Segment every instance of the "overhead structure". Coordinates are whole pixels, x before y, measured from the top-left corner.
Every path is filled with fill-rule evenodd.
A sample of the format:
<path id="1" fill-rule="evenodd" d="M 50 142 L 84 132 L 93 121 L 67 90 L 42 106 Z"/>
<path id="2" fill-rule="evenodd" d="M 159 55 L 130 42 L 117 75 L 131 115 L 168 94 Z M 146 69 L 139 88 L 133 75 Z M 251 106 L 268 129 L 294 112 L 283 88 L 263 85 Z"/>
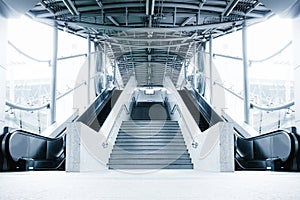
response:
<path id="1" fill-rule="evenodd" d="M 242 25 L 246 19 L 249 25 L 264 20 L 273 14 L 271 10 L 267 8 L 257 0 L 192 0 L 188 1 L 174 0 L 117 0 L 43 0 L 27 12 L 27 15 L 36 20 L 44 23 L 51 24 L 56 21 L 59 29 L 64 30 L 70 33 L 84 37 L 98 43 L 104 48 L 105 43 L 112 53 L 111 58 L 119 69 L 124 85 L 128 81 L 128 77 L 132 74 L 135 73 L 139 85 L 162 85 L 163 77 L 168 74 L 176 84 L 182 67 L 188 65 L 194 48 L 198 49 L 199 45 L 203 42 L 223 35 L 242 28 Z"/>

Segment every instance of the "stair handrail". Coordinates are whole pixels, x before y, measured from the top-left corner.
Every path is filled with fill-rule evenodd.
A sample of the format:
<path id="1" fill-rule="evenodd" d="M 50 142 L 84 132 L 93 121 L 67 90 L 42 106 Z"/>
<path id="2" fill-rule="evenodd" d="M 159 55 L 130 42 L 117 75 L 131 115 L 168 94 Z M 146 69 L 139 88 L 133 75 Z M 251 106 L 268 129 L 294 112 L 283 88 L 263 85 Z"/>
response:
<path id="1" fill-rule="evenodd" d="M 127 115 L 131 113 L 130 112 L 128 108 L 124 103 L 123 105 L 124 110 L 125 109 Z"/>
<path id="2" fill-rule="evenodd" d="M 198 147 L 198 143 L 199 142 L 195 141 L 194 137 L 191 133 L 191 131 L 184 117 L 183 116 L 182 112 L 178 104 L 175 104 L 172 109 L 171 112 L 172 116 L 175 112 L 176 111 L 177 111 L 180 117 L 184 123 L 187 128 L 190 138 L 191 136 L 192 142 L 192 146 L 193 148 L 197 148 Z"/>
<path id="3" fill-rule="evenodd" d="M 108 134 L 106 139 L 105 142 L 102 143 L 102 147 L 105 148 L 109 147 L 108 146 L 108 142 L 110 138 L 112 133 L 116 126 L 116 124 L 120 116 L 123 111 L 124 110 L 125 110 L 127 115 L 130 114 L 130 113 L 126 105 L 124 104 L 123 104 L 119 111 L 117 115 L 116 120 L 115 119 L 112 127 L 110 130 L 109 134 Z"/>

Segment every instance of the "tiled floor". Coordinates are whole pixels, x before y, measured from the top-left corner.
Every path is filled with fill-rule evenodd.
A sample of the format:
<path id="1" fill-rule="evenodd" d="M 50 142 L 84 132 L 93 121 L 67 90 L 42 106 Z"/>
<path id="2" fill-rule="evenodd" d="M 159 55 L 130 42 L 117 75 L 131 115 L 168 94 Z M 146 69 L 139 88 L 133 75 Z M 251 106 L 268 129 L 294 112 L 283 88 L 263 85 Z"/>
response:
<path id="1" fill-rule="evenodd" d="M 127 199 L 135 200 L 154 199 L 190 200 L 193 199 L 236 199 L 240 200 L 249 199 L 285 199 L 295 200 L 300 199 L 300 173 L 264 172 L 251 172 L 247 171 L 228 173 L 210 173 L 187 170 L 161 170 L 159 171 L 131 171 L 123 172 L 113 171 L 81 173 L 51 172 L 29 172 L 7 173 L 0 173 L 0 199 L 8 200 L 13 199 L 49 199 L 53 200 L 64 199 L 98 199 L 102 200 Z"/>

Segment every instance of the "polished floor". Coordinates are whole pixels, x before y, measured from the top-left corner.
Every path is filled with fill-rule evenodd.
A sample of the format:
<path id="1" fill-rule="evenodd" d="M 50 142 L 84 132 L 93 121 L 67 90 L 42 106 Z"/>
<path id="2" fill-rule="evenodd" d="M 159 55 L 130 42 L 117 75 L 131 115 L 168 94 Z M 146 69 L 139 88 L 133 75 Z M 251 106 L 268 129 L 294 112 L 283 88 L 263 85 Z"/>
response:
<path id="1" fill-rule="evenodd" d="M 68 199 L 89 199 L 110 200 L 123 199 L 137 200 L 152 199 L 172 200 L 229 199 L 254 199 L 256 200 L 261 199 L 265 200 L 270 199 L 289 199 L 293 200 L 300 199 L 300 173 L 266 172 L 242 171 L 231 173 L 215 173 L 201 172 L 189 170 L 160 170 L 158 171 L 116 171 L 96 172 L 74 173 L 59 172 L 51 171 L 7 173 L 0 173 L 0 199 L 8 200 L 13 199 L 20 199 L 24 200 L 31 199 L 49 199 L 53 200 Z"/>

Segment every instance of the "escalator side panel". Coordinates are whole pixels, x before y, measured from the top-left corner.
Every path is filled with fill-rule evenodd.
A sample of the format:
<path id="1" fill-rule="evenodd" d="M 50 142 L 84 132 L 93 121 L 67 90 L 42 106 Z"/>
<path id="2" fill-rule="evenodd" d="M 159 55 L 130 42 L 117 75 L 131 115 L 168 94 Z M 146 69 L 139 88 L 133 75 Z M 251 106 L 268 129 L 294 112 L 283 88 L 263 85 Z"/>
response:
<path id="1" fill-rule="evenodd" d="M 239 155 L 243 157 L 245 159 L 250 160 L 254 159 L 253 151 L 254 153 L 253 146 L 253 141 L 249 141 L 241 139 L 242 138 L 237 138 L 236 145 L 239 148 L 235 149 L 238 151 Z"/>
<path id="2" fill-rule="evenodd" d="M 293 163 L 295 156 L 298 156 L 298 152 L 295 150 L 298 149 L 298 140 L 292 134 L 281 130 L 274 132 L 250 138 L 243 138 L 236 135 L 236 159 L 239 165 L 244 169 L 258 169 L 265 170 L 272 165 L 276 170 L 294 170 L 297 168 Z"/>
<path id="3" fill-rule="evenodd" d="M 64 141 L 65 143 L 64 137 L 62 137 L 58 139 L 53 141 L 47 141 L 46 160 L 47 159 L 55 159 L 61 156 L 64 152 Z"/>
<path id="4" fill-rule="evenodd" d="M 272 142 L 272 147 L 273 155 L 280 157 L 284 161 L 288 160 L 282 158 L 288 158 L 291 151 L 292 152 L 293 152 L 292 145 L 291 145 L 293 142 L 290 137 L 286 137 L 288 136 L 281 134 L 279 135 L 275 135 L 272 139 L 271 144 Z"/>
<path id="5" fill-rule="evenodd" d="M 99 109 L 99 113 L 97 113 L 96 112 L 97 116 L 92 122 L 89 126 L 91 128 L 97 132 L 99 131 L 105 121 L 107 117 L 111 111 L 115 104 L 122 92 L 122 90 L 114 90 L 111 97 L 109 99 L 106 103 L 100 111 Z"/>
<path id="6" fill-rule="evenodd" d="M 208 129 L 209 128 L 209 124 L 202 114 L 200 113 L 199 108 L 191 99 L 184 90 L 180 90 L 178 91 L 181 97 L 191 114 L 198 125 L 200 129 L 202 132 Z"/>

